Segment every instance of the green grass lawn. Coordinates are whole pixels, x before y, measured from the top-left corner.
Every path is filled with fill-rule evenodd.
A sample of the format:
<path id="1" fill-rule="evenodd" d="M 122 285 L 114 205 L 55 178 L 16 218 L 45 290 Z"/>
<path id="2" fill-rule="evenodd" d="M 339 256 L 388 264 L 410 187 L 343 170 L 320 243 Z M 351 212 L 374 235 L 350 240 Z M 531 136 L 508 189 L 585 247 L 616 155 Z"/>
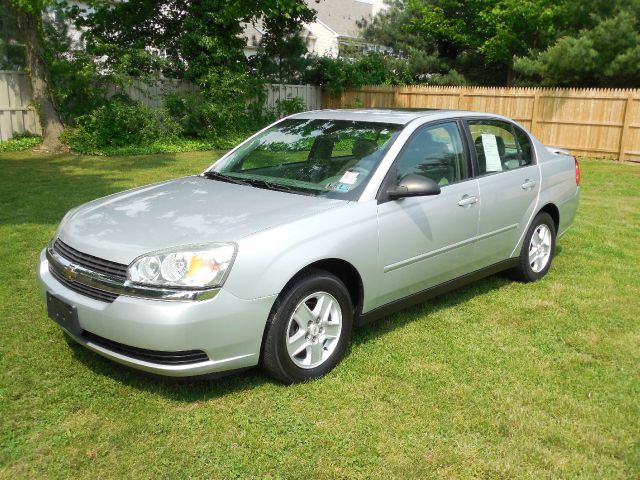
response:
<path id="1" fill-rule="evenodd" d="M 25 153 L 0 153 L 0 478 L 218 478 L 241 477 L 298 478 L 640 478 L 640 165 L 582 160 L 582 203 L 574 226 L 559 243 L 557 257 L 547 278 L 527 286 L 498 275 L 358 330 L 344 362 L 327 377 L 309 384 L 282 386 L 253 371 L 216 381 L 181 384 L 159 381 L 109 361 L 69 342 L 47 316 L 36 285 L 35 267 L 40 250 L 53 235 L 58 221 L 73 206 L 129 187 L 200 171 L 217 156 L 211 152 L 114 158 L 67 155 L 48 156 Z"/>

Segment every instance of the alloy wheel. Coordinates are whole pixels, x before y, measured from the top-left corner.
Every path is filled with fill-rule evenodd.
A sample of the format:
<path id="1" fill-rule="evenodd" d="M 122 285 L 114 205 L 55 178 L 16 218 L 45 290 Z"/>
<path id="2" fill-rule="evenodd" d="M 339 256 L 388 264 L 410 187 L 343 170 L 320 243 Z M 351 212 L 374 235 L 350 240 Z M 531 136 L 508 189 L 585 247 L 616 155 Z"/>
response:
<path id="1" fill-rule="evenodd" d="M 540 224 L 535 229 L 530 241 L 529 250 L 529 263 L 533 272 L 538 273 L 546 267 L 549 262 L 551 254 L 552 236 L 550 228 L 545 224 Z"/>
<path id="2" fill-rule="evenodd" d="M 324 292 L 316 292 L 303 299 L 297 306 L 289 321 L 286 332 L 287 351 L 292 361 L 301 368 L 310 369 L 320 366 L 331 356 L 339 342 L 342 326 L 342 312 L 339 302 L 331 294 Z"/>

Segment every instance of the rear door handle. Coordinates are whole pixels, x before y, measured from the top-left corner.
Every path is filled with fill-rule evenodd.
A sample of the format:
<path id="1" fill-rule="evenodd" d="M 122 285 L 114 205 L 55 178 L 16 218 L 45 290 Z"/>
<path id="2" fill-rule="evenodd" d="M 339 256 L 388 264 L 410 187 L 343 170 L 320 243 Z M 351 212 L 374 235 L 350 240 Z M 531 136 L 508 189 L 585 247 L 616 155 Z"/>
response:
<path id="1" fill-rule="evenodd" d="M 476 203 L 479 201 L 478 197 L 474 196 L 470 196 L 465 194 L 458 203 L 458 205 L 462 207 L 466 207 Z"/>
<path id="2" fill-rule="evenodd" d="M 524 181 L 524 182 L 521 186 L 523 190 L 527 190 L 532 189 L 536 186 L 536 182 L 528 179 Z"/>

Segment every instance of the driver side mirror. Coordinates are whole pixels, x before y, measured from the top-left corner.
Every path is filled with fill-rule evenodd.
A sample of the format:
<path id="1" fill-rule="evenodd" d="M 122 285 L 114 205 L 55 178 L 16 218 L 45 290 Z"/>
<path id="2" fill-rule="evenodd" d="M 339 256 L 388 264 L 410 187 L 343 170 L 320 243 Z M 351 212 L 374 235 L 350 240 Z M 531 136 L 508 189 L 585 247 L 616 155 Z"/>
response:
<path id="1" fill-rule="evenodd" d="M 441 190 L 439 185 L 433 179 L 417 174 L 408 174 L 401 178 L 397 186 L 393 187 L 386 192 L 391 200 L 407 197 L 428 196 L 440 194 Z"/>

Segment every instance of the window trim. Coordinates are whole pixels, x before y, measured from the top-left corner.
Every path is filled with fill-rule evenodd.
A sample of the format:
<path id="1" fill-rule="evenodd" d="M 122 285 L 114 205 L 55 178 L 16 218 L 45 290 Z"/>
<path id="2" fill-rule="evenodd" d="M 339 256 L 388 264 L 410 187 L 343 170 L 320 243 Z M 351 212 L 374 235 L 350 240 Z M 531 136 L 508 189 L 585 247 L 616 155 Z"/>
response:
<path id="1" fill-rule="evenodd" d="M 442 190 L 450 185 L 457 185 L 475 178 L 475 172 L 473 163 L 471 159 L 471 151 L 462 117 L 452 117 L 454 118 L 441 119 L 423 123 L 417 127 L 405 141 L 402 147 L 393 160 L 393 162 L 388 169 L 376 195 L 377 204 L 385 203 L 390 201 L 386 192 L 396 181 L 396 165 L 399 159 L 408 147 L 412 140 L 424 130 L 442 124 L 456 124 L 462 145 L 462 151 L 467 168 L 467 176 L 458 182 L 441 186 Z"/>
<path id="2" fill-rule="evenodd" d="M 465 117 L 462 121 L 466 134 L 467 142 L 469 146 L 474 145 L 473 139 L 469 123 L 471 121 L 496 121 L 501 122 L 509 126 L 519 151 L 522 150 L 516 136 L 516 129 L 520 130 L 527 136 L 531 149 L 531 163 L 514 170 L 505 170 L 498 172 L 489 172 L 482 174 L 480 174 L 479 164 L 475 148 L 469 148 L 472 159 L 474 175 L 474 178 L 482 178 L 512 171 L 516 171 L 522 168 L 538 165 L 536 152 L 531 135 L 527 130 L 518 126 L 512 121 L 502 118 L 487 116 L 480 116 L 478 117 Z"/>
<path id="3" fill-rule="evenodd" d="M 524 166 L 528 166 L 537 165 L 537 158 L 534 146 L 531 135 L 529 132 L 515 124 L 510 122 L 514 133 L 514 137 L 517 143 L 519 150 L 522 151 L 522 147 L 519 142 L 516 133 L 519 131 L 523 133 L 526 137 L 529 144 L 531 156 L 531 160 L 530 164 Z"/>

